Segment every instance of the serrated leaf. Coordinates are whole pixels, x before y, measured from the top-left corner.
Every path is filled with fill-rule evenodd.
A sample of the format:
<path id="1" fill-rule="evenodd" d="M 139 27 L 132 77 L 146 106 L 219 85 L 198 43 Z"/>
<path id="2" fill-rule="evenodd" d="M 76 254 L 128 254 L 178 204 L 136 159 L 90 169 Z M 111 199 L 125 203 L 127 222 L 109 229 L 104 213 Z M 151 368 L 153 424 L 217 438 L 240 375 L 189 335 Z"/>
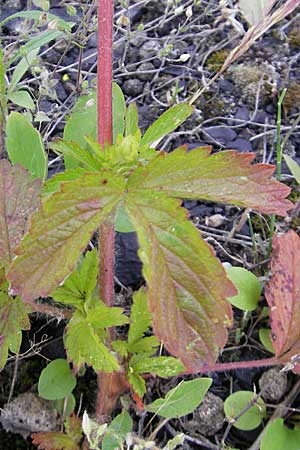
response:
<path id="1" fill-rule="evenodd" d="M 118 307 L 109 307 L 104 304 L 98 304 L 92 309 L 88 310 L 87 315 L 87 320 L 95 330 L 100 330 L 109 327 L 116 326 L 120 326 L 129 323 L 128 317 L 123 314 L 123 309 Z"/>
<path id="2" fill-rule="evenodd" d="M 73 306 L 77 308 L 83 307 L 85 300 L 85 295 L 81 288 L 81 284 L 79 275 L 76 270 L 64 281 L 63 285 L 57 288 L 52 292 L 51 297 L 56 301 L 65 304 Z"/>
<path id="3" fill-rule="evenodd" d="M 32 443 L 36 445 L 39 450 L 80 450 L 79 443 L 74 442 L 71 437 L 62 433 L 56 432 L 45 432 L 41 433 L 31 434 L 32 439 L 33 437 Z"/>
<path id="4" fill-rule="evenodd" d="M 160 152 L 147 166 L 136 170 L 129 180 L 128 189 L 148 189 L 163 192 L 172 197 L 194 199 L 200 199 L 224 203 L 230 203 L 243 207 L 252 208 L 267 214 L 272 213 L 285 216 L 287 211 L 294 206 L 290 201 L 285 199 L 291 190 L 286 186 L 270 178 L 274 170 L 274 166 L 263 164 L 251 164 L 255 154 L 242 154 L 235 151 L 224 151 L 211 155 L 211 147 L 204 147 L 187 152 L 181 147 L 170 153 Z"/>
<path id="5" fill-rule="evenodd" d="M 19 91 L 12 92 L 8 97 L 11 102 L 23 108 L 26 108 L 30 110 L 34 110 L 35 109 L 35 105 L 32 98 L 28 92 L 24 90 L 17 90 Z"/>
<path id="6" fill-rule="evenodd" d="M 19 297 L 13 298 L 2 292 L 0 292 L 0 369 L 4 368 L 9 350 L 11 350 L 14 354 L 18 352 L 20 348 L 22 336 L 22 330 L 26 330 L 30 329 L 30 324 L 27 311 L 23 302 Z"/>
<path id="7" fill-rule="evenodd" d="M 190 381 L 185 381 L 169 391 L 164 399 L 159 399 L 149 405 L 144 406 L 146 410 L 153 412 L 163 417 L 170 418 L 178 418 L 193 412 L 201 402 L 212 383 L 212 379 L 208 378 L 198 378 Z"/>
<path id="8" fill-rule="evenodd" d="M 160 344 L 156 336 L 148 336 L 150 337 L 145 337 L 140 339 L 140 340 L 132 342 L 128 347 L 128 351 L 131 353 L 141 353 L 148 354 L 149 356 L 153 355 Z"/>
<path id="9" fill-rule="evenodd" d="M 148 284 L 147 295 L 149 308 L 152 315 L 154 332 L 163 343 L 171 354 L 180 359 L 187 368 L 191 370 L 200 371 L 204 364 L 214 363 L 220 350 L 225 344 L 227 340 L 227 326 L 231 326 L 232 308 L 225 298 L 236 294 L 235 289 L 227 277 L 224 268 L 214 255 L 211 247 L 201 239 L 199 231 L 187 218 L 184 209 L 180 208 L 178 200 L 167 198 L 163 193 L 153 192 L 147 192 L 141 190 L 127 196 L 125 201 L 129 216 L 136 228 L 140 247 L 139 255 L 144 264 L 143 272 Z"/>
<path id="10" fill-rule="evenodd" d="M 229 297 L 228 300 L 231 304 L 242 310 L 247 311 L 252 311 L 256 309 L 260 298 L 262 287 L 258 279 L 254 274 L 247 270 L 241 267 L 230 267 L 226 269 L 228 276 L 238 290 L 238 294 L 233 297 Z"/>
<path id="11" fill-rule="evenodd" d="M 0 162 L 0 265 L 6 267 L 13 259 L 16 246 L 18 245 L 26 230 L 29 215 L 35 211 L 38 207 L 40 202 L 40 194 L 41 184 L 40 180 L 32 180 L 28 172 L 23 168 L 18 165 L 12 167 L 7 160 L 2 159 Z"/>
<path id="12" fill-rule="evenodd" d="M 131 345 L 143 337 L 145 332 L 149 329 L 152 323 L 151 319 L 151 315 L 148 310 L 146 293 L 144 287 L 138 290 L 140 291 L 135 292 L 132 299 L 133 303 L 131 309 L 130 322 L 130 326 L 128 334 L 128 344 Z"/>
<path id="13" fill-rule="evenodd" d="M 78 370 L 85 364 L 93 367 L 97 371 L 103 371 L 110 373 L 119 369 L 119 364 L 115 358 L 105 345 L 90 322 L 78 311 L 76 311 L 68 325 L 64 340 L 68 357 L 76 368 Z"/>
<path id="14" fill-rule="evenodd" d="M 112 347 L 114 350 L 115 351 L 120 354 L 121 357 L 127 357 L 128 353 L 128 346 L 126 341 L 120 340 L 116 340 L 112 342 Z"/>
<path id="15" fill-rule="evenodd" d="M 130 370 L 127 374 L 127 376 L 128 380 L 132 387 L 134 392 L 135 392 L 142 398 L 146 392 L 146 384 L 144 379 L 138 374 L 134 372 L 130 372 Z"/>
<path id="16" fill-rule="evenodd" d="M 48 400 L 57 400 L 62 399 L 70 395 L 74 388 L 76 384 L 76 379 L 72 372 L 68 363 L 65 359 L 60 358 L 52 361 L 43 369 L 40 375 L 38 383 L 38 392 L 40 396 Z"/>
<path id="17" fill-rule="evenodd" d="M 138 124 L 138 112 L 137 107 L 135 102 L 129 104 L 127 109 L 126 112 L 126 129 L 125 134 L 126 136 L 130 135 L 134 135 L 139 131 Z"/>
<path id="18" fill-rule="evenodd" d="M 119 208 L 118 207 L 115 223 L 115 229 L 117 232 L 126 233 L 134 232 L 136 230 L 135 229 L 131 222 L 125 209 L 121 204 Z"/>
<path id="19" fill-rule="evenodd" d="M 292 229 L 287 233 L 273 238 L 273 246 L 271 260 L 271 268 L 272 276 L 269 283 L 265 286 L 265 294 L 270 310 L 270 314 L 272 333 L 272 342 L 276 355 L 283 363 L 289 361 L 290 357 L 298 353 L 300 349 L 300 293 L 299 289 L 300 283 L 300 239 L 294 231 Z"/>
<path id="20" fill-rule="evenodd" d="M 53 143 L 51 147 L 55 152 L 59 154 L 63 154 L 66 160 L 74 160 L 78 166 L 82 166 L 88 171 L 92 171 L 92 172 L 101 170 L 101 164 L 94 156 L 89 150 L 85 143 L 85 148 L 75 142 L 60 140 Z"/>
<path id="21" fill-rule="evenodd" d="M 266 414 L 266 407 L 264 401 L 260 398 L 258 398 L 254 405 L 244 413 L 241 417 L 234 421 L 233 426 L 241 430 L 252 430 L 256 428 L 260 425 Z M 226 398 L 224 405 L 224 411 L 227 418 L 230 421 L 240 414 L 248 404 L 252 402 L 255 397 L 254 393 L 250 391 L 237 391 Z"/>
<path id="22" fill-rule="evenodd" d="M 299 450 L 300 434 L 300 430 L 296 428 L 295 429 L 291 429 L 284 425 L 284 422 L 282 418 L 278 418 L 273 421 L 269 423 L 263 435 L 261 442 L 260 449 L 263 450 L 281 450 L 287 448 L 290 450 Z"/>
<path id="23" fill-rule="evenodd" d="M 184 367 L 180 361 L 174 358 L 161 356 L 157 357 L 150 357 L 140 354 L 132 357 L 129 364 L 132 369 L 136 372 L 141 374 L 144 373 L 151 373 L 159 376 L 165 378 L 177 375 L 184 371 Z"/>
<path id="24" fill-rule="evenodd" d="M 79 279 L 81 290 L 84 294 L 86 300 L 90 299 L 97 284 L 97 280 L 99 267 L 99 261 L 98 254 L 96 249 L 86 252 L 84 259 L 79 271 Z"/>
<path id="25" fill-rule="evenodd" d="M 125 120 L 126 108 L 125 99 L 123 93 L 121 89 L 117 83 L 113 83 L 112 88 L 112 109 L 113 131 L 113 143 L 115 143 L 118 135 L 123 136 L 125 128 Z"/>
<path id="26" fill-rule="evenodd" d="M 300 185 L 300 167 L 297 162 L 288 155 L 283 155 L 283 156 L 288 167 L 298 184 Z"/>
<path id="27" fill-rule="evenodd" d="M 102 450 L 115 450 L 119 449 L 125 439 L 127 434 L 132 431 L 133 422 L 128 412 L 125 409 L 122 413 L 115 417 L 107 429 L 102 442 Z"/>
<path id="28" fill-rule="evenodd" d="M 60 192 L 55 193 L 44 200 L 41 210 L 32 216 L 30 228 L 30 234 L 26 235 L 16 252 L 19 256 L 14 260 L 7 276 L 11 284 L 12 292 L 21 294 L 25 300 L 32 300 L 40 296 L 45 297 L 53 291 L 74 268 L 81 252 L 86 246 L 95 229 L 112 215 L 124 189 L 124 181 L 120 178 L 115 177 L 106 172 L 96 174 L 87 173 L 75 180 L 61 184 Z"/>
<path id="29" fill-rule="evenodd" d="M 194 111 L 194 107 L 186 103 L 181 103 L 170 108 L 161 115 L 146 131 L 141 141 L 141 145 L 151 146 L 159 141 L 168 134 L 173 131 L 187 119 Z"/>
<path id="30" fill-rule="evenodd" d="M 12 112 L 7 119 L 6 130 L 6 141 L 7 151 L 10 159 L 14 164 L 18 163 L 29 170 L 33 177 L 34 178 L 38 178 L 45 179 L 47 175 L 47 157 L 40 134 L 22 114 L 16 112 Z"/>
<path id="31" fill-rule="evenodd" d="M 69 181 L 73 181 L 79 179 L 85 172 L 86 174 L 86 170 L 82 168 L 77 168 L 75 169 L 71 169 L 66 171 L 62 173 L 59 173 L 55 175 L 44 183 L 42 191 L 42 196 L 45 197 L 54 193 L 55 192 L 60 191 L 60 187 L 62 183 Z"/>

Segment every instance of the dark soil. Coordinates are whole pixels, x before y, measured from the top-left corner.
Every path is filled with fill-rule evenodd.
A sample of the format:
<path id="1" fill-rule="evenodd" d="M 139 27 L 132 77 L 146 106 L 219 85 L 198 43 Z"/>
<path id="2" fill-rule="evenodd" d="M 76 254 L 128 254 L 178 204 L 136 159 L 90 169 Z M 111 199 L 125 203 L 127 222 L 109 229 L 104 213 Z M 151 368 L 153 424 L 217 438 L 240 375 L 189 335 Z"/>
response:
<path id="1" fill-rule="evenodd" d="M 137 101 L 140 117 L 140 126 L 144 130 L 164 111 L 172 105 L 187 99 L 217 71 L 230 51 L 242 39 L 233 20 L 226 19 L 217 0 L 176 2 L 144 0 L 115 1 L 114 52 L 114 79 L 122 88 L 128 102 Z M 165 139 L 160 147 L 168 152 L 186 142 L 190 149 L 206 144 L 212 145 L 215 152 L 224 149 L 235 149 L 240 152 L 255 152 L 257 162 L 275 163 L 276 107 L 279 93 L 286 86 L 287 92 L 284 102 L 282 126 L 287 131 L 300 111 L 300 94 L 299 47 L 300 39 L 299 10 L 268 32 L 236 63 L 227 70 L 196 103 L 195 113 L 182 127 Z M 87 12 L 92 1 L 72 2 L 51 0 L 51 12 L 76 23 L 73 42 L 67 39 L 53 42 L 41 49 L 40 65 L 47 76 L 46 84 L 29 73 L 21 82 L 36 93 L 37 109 L 47 114 L 47 121 L 39 123 L 42 136 L 50 141 L 61 136 L 66 118 L 86 81 L 91 85 L 96 75 L 96 11 L 89 17 Z M 256 248 L 255 253 L 248 222 L 243 220 L 243 211 L 235 207 L 188 200 L 183 202 L 192 220 L 215 250 L 221 260 L 250 269 L 264 280 L 269 274 L 267 259 L 269 218 L 251 212 Z M 232 391 L 260 389 L 266 369 L 247 369 L 209 374 L 214 380 L 210 396 L 193 414 L 180 420 L 170 420 L 156 435 L 157 445 L 161 448 L 179 431 L 187 435 L 183 449 L 218 449 L 227 425 L 224 419 L 222 402 Z M 6 403 L 14 380 L 13 398 L 27 391 L 35 392 L 39 375 L 47 361 L 65 356 L 62 339 L 65 324 L 49 318 L 32 315 L 32 331 L 25 333 L 16 372 L 17 361 L 12 357 L 4 370 L 0 374 L 0 408 Z M 260 316 L 266 303 L 262 297 L 259 308 L 246 319 L 239 311 L 235 310 L 235 325 L 231 332 L 227 346 L 220 359 L 224 362 L 265 358 L 269 354 L 259 341 L 258 328 L 268 322 Z M 143 282 L 140 262 L 137 256 L 138 244 L 134 233 L 118 233 L 116 239 L 116 291 L 126 293 L 122 286 L 136 290 Z M 76 412 L 81 404 L 81 415 L 85 408 L 93 415 L 96 386 L 96 376 L 90 369 L 79 378 L 75 394 L 77 403 Z M 15 19 L 4 26 L 0 36 L 3 48 L 7 48 L 16 41 L 20 43 L 30 32 L 30 24 L 22 19 Z M 231 428 L 226 443 L 241 450 L 249 448 L 262 429 L 246 432 Z M 0 450 L 34 449 L 30 439 L 0 430 Z M 178 379 L 165 381 L 154 379 L 149 381 L 145 402 L 150 402 L 178 384 Z M 147 427 L 151 416 L 131 408 L 135 423 L 135 431 L 146 438 L 159 423 L 156 419 Z M 271 404 L 270 413 L 295 382 L 295 377 L 288 373 L 285 391 L 282 380 L 278 384 L 281 394 L 276 391 L 276 381 L 267 400 Z M 26 0 L 3 0 L 0 5 L 0 20 L 28 7 Z M 298 126 L 288 140 L 285 152 L 300 163 L 300 134 Z M 277 230 L 292 228 L 299 230 L 300 218 L 295 214 L 285 220 L 277 220 Z M 300 194 L 287 167 L 283 162 L 282 180 L 292 186 L 292 197 L 297 200 Z M 63 169 L 62 161 L 49 151 L 49 175 Z M 66 13 L 66 5 L 71 4 L 78 10 L 72 18 Z M 233 18 L 243 27 L 248 28 L 238 12 Z M 74 41 L 82 45 L 82 49 Z"/>

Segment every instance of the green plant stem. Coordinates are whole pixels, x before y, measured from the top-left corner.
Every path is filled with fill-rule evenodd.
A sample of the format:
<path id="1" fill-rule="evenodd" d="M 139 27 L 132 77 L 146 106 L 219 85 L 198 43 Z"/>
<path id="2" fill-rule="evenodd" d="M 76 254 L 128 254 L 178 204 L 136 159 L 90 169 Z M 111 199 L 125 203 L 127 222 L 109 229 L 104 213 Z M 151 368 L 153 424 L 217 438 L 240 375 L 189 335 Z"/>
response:
<path id="1" fill-rule="evenodd" d="M 105 145 L 112 143 L 112 33 L 113 11 L 113 0 L 98 0 L 98 60 L 97 83 L 98 136 L 98 141 L 104 150 Z M 101 299 L 107 306 L 112 306 L 114 302 L 114 226 L 109 221 L 99 227 L 99 257 L 100 261 L 99 270 L 99 294 Z M 103 423 L 107 421 L 119 398 L 126 388 L 125 378 L 121 373 L 115 372 L 109 374 L 102 372 L 98 374 L 98 389 L 96 407 L 96 416 L 99 423 Z M 113 340 L 113 330 L 110 330 L 110 340 Z"/>

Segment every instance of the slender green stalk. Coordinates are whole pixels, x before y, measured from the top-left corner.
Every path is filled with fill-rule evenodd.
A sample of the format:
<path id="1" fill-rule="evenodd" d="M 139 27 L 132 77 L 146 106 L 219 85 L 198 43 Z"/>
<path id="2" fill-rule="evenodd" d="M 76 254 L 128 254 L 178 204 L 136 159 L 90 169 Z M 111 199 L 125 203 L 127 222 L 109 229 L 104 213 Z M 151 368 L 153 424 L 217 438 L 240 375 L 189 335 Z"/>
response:
<path id="1" fill-rule="evenodd" d="M 4 138 L 6 120 L 7 110 L 6 85 L 5 87 L 5 67 L 3 57 L 3 51 L 1 45 L 0 47 L 0 157 L 4 155 L 4 146 L 5 136 Z"/>
<path id="2" fill-rule="evenodd" d="M 282 154 L 281 135 L 281 131 L 282 103 L 286 93 L 287 89 L 285 87 L 281 93 L 277 105 L 277 117 L 276 140 L 276 177 L 279 182 L 281 177 L 282 159 Z M 272 214 L 270 224 L 270 236 L 269 241 L 268 254 L 270 255 L 272 248 L 272 241 L 275 230 L 275 224 L 276 218 L 275 214 Z"/>

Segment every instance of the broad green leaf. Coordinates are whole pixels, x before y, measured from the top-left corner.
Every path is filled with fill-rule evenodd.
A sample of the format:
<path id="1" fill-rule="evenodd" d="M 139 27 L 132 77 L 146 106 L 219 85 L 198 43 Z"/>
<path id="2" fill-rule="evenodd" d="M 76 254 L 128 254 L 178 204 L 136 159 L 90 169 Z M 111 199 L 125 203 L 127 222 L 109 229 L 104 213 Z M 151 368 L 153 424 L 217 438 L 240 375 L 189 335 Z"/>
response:
<path id="1" fill-rule="evenodd" d="M 263 164 L 251 164 L 255 154 L 243 154 L 232 151 L 225 151 L 210 155 L 211 147 L 206 147 L 195 149 L 188 152 L 181 147 L 170 153 L 159 152 L 150 162 L 147 166 L 139 169 L 130 177 L 128 189 L 146 189 L 164 192 L 170 196 L 179 198 L 200 199 L 224 203 L 230 203 L 240 206 L 255 209 L 268 214 L 272 213 L 285 216 L 287 211 L 293 207 L 292 203 L 284 198 L 289 194 L 290 190 L 287 186 L 270 178 L 274 170 L 274 166 Z"/>
<path id="2" fill-rule="evenodd" d="M 288 167 L 298 184 L 300 185 L 300 167 L 297 162 L 288 155 L 283 155 L 283 156 Z"/>
<path id="3" fill-rule="evenodd" d="M 141 141 L 141 145 L 153 146 L 164 137 L 168 134 L 173 131 L 187 119 L 194 111 L 194 107 L 186 103 L 181 103 L 170 108 L 161 115 L 146 131 Z"/>
<path id="4" fill-rule="evenodd" d="M 84 150 L 88 150 L 88 144 L 84 137 L 86 136 L 90 136 L 95 140 L 97 140 L 97 109 L 96 92 L 92 91 L 89 95 L 85 95 L 79 98 L 70 117 L 67 121 L 64 131 L 64 140 L 73 142 L 79 145 Z M 67 169 L 75 168 L 79 165 L 78 160 L 71 156 L 67 155 L 65 157 L 65 165 Z"/>
<path id="5" fill-rule="evenodd" d="M 3 159 L 0 162 L 0 266 L 6 267 L 12 260 L 14 256 L 14 250 L 19 243 L 23 236 L 27 227 L 28 216 L 38 208 L 40 201 L 40 194 L 41 184 L 40 180 L 32 180 L 28 172 L 23 168 L 18 165 L 13 167 L 7 160 Z"/>
<path id="6" fill-rule="evenodd" d="M 119 326 L 129 323 L 129 319 L 123 313 L 123 309 L 118 307 L 109 307 L 104 304 L 99 304 L 92 309 L 88 310 L 87 315 L 87 320 L 95 330 L 100 330 L 106 328 L 106 327 Z"/>
<path id="7" fill-rule="evenodd" d="M 183 381 L 176 387 L 168 392 L 165 399 L 159 399 L 149 405 L 145 405 L 145 409 L 166 418 L 178 418 L 193 412 L 198 407 L 212 383 L 212 378 L 198 378 L 190 381 Z"/>
<path id="8" fill-rule="evenodd" d="M 110 373 L 119 369 L 119 365 L 116 359 L 102 341 L 102 336 L 99 337 L 99 335 L 90 322 L 78 311 L 76 311 L 68 325 L 64 340 L 68 358 L 78 370 L 85 364 L 93 367 L 95 371 L 103 371 Z"/>
<path id="9" fill-rule="evenodd" d="M 112 113 L 113 119 L 112 117 L 113 123 L 113 143 L 116 143 L 117 136 L 119 135 L 123 136 L 125 128 L 125 120 L 126 108 L 125 99 L 123 93 L 121 89 L 117 83 L 113 83 L 112 90 Z"/>
<path id="10" fill-rule="evenodd" d="M 134 135 L 139 131 L 138 124 L 138 112 L 137 108 L 136 103 L 130 103 L 126 111 L 126 130 L 125 134 L 126 136 L 130 135 Z"/>
<path id="11" fill-rule="evenodd" d="M 249 271 L 241 267 L 230 267 L 226 269 L 226 271 L 228 276 L 238 290 L 238 294 L 233 297 L 229 297 L 228 300 L 231 304 L 242 310 L 247 311 L 252 311 L 256 309 L 260 298 L 262 287 L 257 277 Z"/>
<path id="12" fill-rule="evenodd" d="M 68 161 L 70 159 L 76 161 L 76 164 L 81 166 L 85 168 L 86 170 L 91 171 L 97 171 L 101 170 L 102 165 L 88 149 L 85 143 L 85 149 L 75 142 L 72 142 L 61 140 L 58 141 L 53 143 L 51 147 L 55 152 L 59 154 L 63 154 L 64 158 Z"/>
<path id="13" fill-rule="evenodd" d="M 73 394 L 72 393 L 68 395 L 67 399 L 62 399 L 56 400 L 52 402 L 53 406 L 58 412 L 62 417 L 66 417 L 71 415 L 70 414 L 74 411 L 76 404 L 76 400 Z"/>
<path id="14" fill-rule="evenodd" d="M 3 292 L 0 292 L 0 370 L 5 366 L 9 350 L 16 354 L 20 348 L 22 337 L 22 330 L 26 330 L 30 329 L 30 324 L 27 311 L 26 310 L 25 305 L 19 297 L 13 298 Z"/>
<path id="15" fill-rule="evenodd" d="M 166 197 L 164 193 L 154 192 L 148 192 L 140 190 L 126 196 L 125 205 L 131 220 L 136 228 L 140 246 L 139 255 L 144 265 L 143 272 L 148 284 L 147 294 L 148 304 L 152 317 L 154 332 L 163 343 L 171 354 L 180 359 L 187 368 L 191 370 L 200 371 L 204 364 L 214 363 L 221 349 L 227 341 L 227 327 L 231 325 L 232 310 L 225 297 L 234 296 L 237 291 L 227 277 L 224 268 L 214 255 L 211 247 L 201 239 L 199 231 L 187 218 L 186 213 L 177 200 Z"/>
<path id="16" fill-rule="evenodd" d="M 19 91 L 12 92 L 8 97 L 11 102 L 17 105 L 30 110 L 34 110 L 35 109 L 35 105 L 32 98 L 28 92 L 24 90 L 17 90 Z"/>
<path id="17" fill-rule="evenodd" d="M 145 332 L 149 329 L 152 323 L 151 319 L 151 315 L 148 310 L 146 293 L 144 287 L 138 290 L 140 291 L 135 292 L 132 299 L 133 303 L 131 309 L 130 322 L 130 326 L 128 334 L 128 344 L 131 345 L 143 337 Z"/>
<path id="18" fill-rule="evenodd" d="M 15 89 L 20 80 L 21 80 L 27 71 L 29 67 L 33 64 L 36 58 L 39 51 L 39 49 L 35 49 L 22 58 L 16 66 L 12 75 L 8 89 L 8 95 L 10 95 Z"/>
<path id="19" fill-rule="evenodd" d="M 151 357 L 143 356 L 143 353 L 132 357 L 129 364 L 129 366 L 137 373 L 151 373 L 159 376 L 165 378 L 177 375 L 184 371 L 184 367 L 180 361 L 174 358 L 161 356 L 157 357 Z"/>
<path id="20" fill-rule="evenodd" d="M 22 114 L 13 111 L 8 118 L 6 128 L 6 141 L 7 151 L 10 159 L 14 164 L 18 163 L 29 170 L 33 178 L 40 178 L 45 179 L 47 175 L 47 156 L 45 152 L 43 143 L 40 134 Z"/>
<path id="21" fill-rule="evenodd" d="M 266 429 L 261 442 L 260 449 L 263 450 L 281 450 L 285 449 L 292 450 L 299 450 L 300 446 L 300 429 L 292 429 L 285 426 L 282 418 L 278 418 L 273 421 L 269 423 Z"/>
<path id="22" fill-rule="evenodd" d="M 11 15 L 7 17 L 0 22 L 0 28 L 6 23 L 11 20 L 22 18 L 36 21 L 46 23 L 52 22 L 57 24 L 57 28 L 67 31 L 71 32 L 74 22 L 68 22 L 64 20 L 53 14 L 48 13 L 46 14 L 40 11 L 35 11 L 22 11 Z"/>
<path id="23" fill-rule="evenodd" d="M 268 13 L 276 2 L 276 0 L 237 0 L 241 11 L 246 20 L 248 21 L 251 26 L 259 23 Z"/>
<path id="24" fill-rule="evenodd" d="M 259 331 L 259 338 L 264 347 L 269 351 L 269 352 L 274 354 L 274 349 L 272 343 L 271 334 L 271 330 L 267 328 L 260 328 Z"/>
<path id="25" fill-rule="evenodd" d="M 32 216 L 30 229 L 16 252 L 18 256 L 13 262 L 10 270 L 7 275 L 14 293 L 20 292 L 25 300 L 32 300 L 40 296 L 45 297 L 53 291 L 75 267 L 81 253 L 85 248 L 92 234 L 101 223 L 109 219 L 113 214 L 125 187 L 123 180 L 104 171 L 100 173 L 86 173 L 76 180 L 63 183 L 60 191 L 53 194 L 44 200 L 41 210 Z"/>
<path id="26" fill-rule="evenodd" d="M 241 430 L 247 431 L 248 430 L 252 430 L 256 428 L 261 424 L 263 420 L 266 415 L 266 408 L 265 404 L 261 398 L 259 398 L 252 407 L 245 412 L 237 421 L 234 421 L 233 426 Z M 237 391 L 226 398 L 224 404 L 224 408 L 225 414 L 228 420 L 231 421 L 240 414 L 243 409 L 252 402 L 255 397 L 254 393 L 250 391 Z"/>
<path id="27" fill-rule="evenodd" d="M 60 187 L 62 183 L 69 181 L 73 181 L 76 180 L 81 177 L 85 172 L 86 174 L 86 170 L 82 168 L 78 168 L 74 169 L 68 170 L 62 173 L 59 173 L 54 176 L 46 181 L 43 185 L 42 194 L 43 198 L 55 192 L 60 191 Z"/>
<path id="28" fill-rule="evenodd" d="M 122 413 L 115 417 L 107 429 L 102 442 L 102 450 L 116 450 L 121 448 L 122 444 L 126 437 L 126 435 L 132 431 L 133 421 L 127 411 L 123 411 Z"/>
<path id="29" fill-rule="evenodd" d="M 128 380 L 132 387 L 134 392 L 136 392 L 141 398 L 145 395 L 146 391 L 146 384 L 144 379 L 138 374 L 134 372 L 129 371 L 127 374 Z"/>
<path id="30" fill-rule="evenodd" d="M 76 379 L 72 372 L 68 363 L 65 359 L 56 359 L 51 362 L 43 369 L 39 378 L 38 387 L 38 392 L 40 396 L 48 400 L 57 400 L 62 399 L 68 396 L 72 392 L 76 385 Z"/>

